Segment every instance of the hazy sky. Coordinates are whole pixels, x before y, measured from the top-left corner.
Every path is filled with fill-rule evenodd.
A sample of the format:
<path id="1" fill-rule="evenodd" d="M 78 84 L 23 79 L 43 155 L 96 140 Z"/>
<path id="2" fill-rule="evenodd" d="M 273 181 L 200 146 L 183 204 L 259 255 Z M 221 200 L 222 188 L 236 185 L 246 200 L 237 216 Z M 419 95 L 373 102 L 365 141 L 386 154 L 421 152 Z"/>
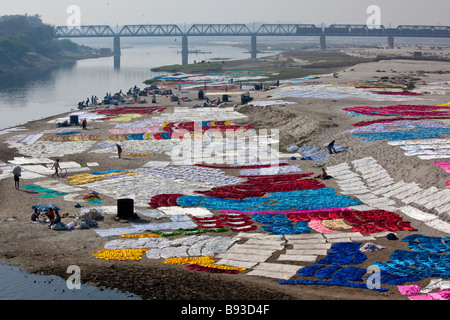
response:
<path id="1" fill-rule="evenodd" d="M 71 4 L 80 7 L 80 20 L 82 25 L 97 24 L 118 25 L 131 24 L 166 24 L 219 23 L 242 23 L 249 24 L 256 22 L 276 23 L 280 22 L 295 23 L 312 23 L 318 25 L 323 22 L 327 24 L 338 23 L 365 24 L 371 14 L 366 12 L 369 5 L 377 5 L 380 9 L 381 25 L 394 27 L 402 24 L 439 25 L 450 25 L 450 0 L 429 0 L 425 1 L 411 0 L 265 0 L 91 0 L 1 0 L 0 15 L 19 14 L 39 14 L 45 23 L 56 25 L 66 25 L 68 18 L 72 15 L 66 11 Z"/>

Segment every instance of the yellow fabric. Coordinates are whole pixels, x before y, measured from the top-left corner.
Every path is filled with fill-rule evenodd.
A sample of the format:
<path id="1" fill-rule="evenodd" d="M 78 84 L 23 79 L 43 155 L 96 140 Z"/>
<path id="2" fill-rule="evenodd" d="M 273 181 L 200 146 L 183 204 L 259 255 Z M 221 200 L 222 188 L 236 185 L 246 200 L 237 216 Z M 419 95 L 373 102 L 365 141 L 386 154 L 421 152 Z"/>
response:
<path id="1" fill-rule="evenodd" d="M 189 264 L 208 263 L 213 263 L 215 262 L 211 256 L 202 256 L 198 257 L 174 257 L 168 258 L 163 261 L 164 264 Z"/>
<path id="2" fill-rule="evenodd" d="M 124 175 L 140 175 L 140 173 L 133 172 L 127 171 L 120 171 L 122 172 L 107 173 L 109 174 L 93 175 L 88 173 L 84 173 L 75 175 L 68 177 L 68 182 L 72 184 L 77 185 L 95 182 L 105 180 L 107 176 Z"/>
<path id="3" fill-rule="evenodd" d="M 138 249 L 103 249 L 93 254 L 96 258 L 106 260 L 129 261 L 143 260 L 142 259 L 143 252 L 145 252 L 149 250 L 144 248 L 140 248 Z"/>
<path id="4" fill-rule="evenodd" d="M 344 220 L 345 219 L 334 219 L 332 220 L 323 220 L 322 223 L 325 227 L 333 230 L 336 229 L 351 229 L 352 227 L 346 224 Z"/>
<path id="5" fill-rule="evenodd" d="M 150 237 L 157 238 L 161 237 L 161 235 L 155 234 L 124 234 L 120 236 L 124 238 L 143 238 Z"/>

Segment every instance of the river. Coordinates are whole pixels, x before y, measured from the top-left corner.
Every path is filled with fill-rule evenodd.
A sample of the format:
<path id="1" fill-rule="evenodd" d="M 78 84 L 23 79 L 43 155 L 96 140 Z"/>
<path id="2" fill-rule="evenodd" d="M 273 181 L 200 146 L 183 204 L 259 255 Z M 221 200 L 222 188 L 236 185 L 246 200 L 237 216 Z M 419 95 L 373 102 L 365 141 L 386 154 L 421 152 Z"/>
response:
<path id="1" fill-rule="evenodd" d="M 140 300 L 140 297 L 130 293 L 126 293 L 114 290 L 81 284 L 78 288 L 71 282 L 67 283 L 67 279 L 63 279 L 56 276 L 50 276 L 35 274 L 31 274 L 23 271 L 18 267 L 0 264 L 0 300 Z"/>
<path id="2" fill-rule="evenodd" d="M 125 38 L 121 40 L 122 53 L 120 65 L 120 69 L 114 69 L 113 57 L 81 60 L 48 70 L 17 75 L 12 75 L 0 81 L 0 130 L 69 111 L 76 108 L 79 102 L 93 95 L 102 100 L 106 92 L 118 92 L 121 88 L 125 93 L 131 86 L 145 87 L 143 81 L 161 74 L 152 72 L 151 68 L 164 65 L 181 64 L 181 39 L 141 38 Z M 193 53 L 189 55 L 189 63 L 216 58 L 238 59 L 249 58 L 251 54 L 245 53 L 246 49 L 229 45 L 214 44 L 205 41 L 190 41 L 190 50 L 198 50 L 206 53 Z M 76 42 L 95 47 L 112 47 L 112 39 L 86 39 Z"/>

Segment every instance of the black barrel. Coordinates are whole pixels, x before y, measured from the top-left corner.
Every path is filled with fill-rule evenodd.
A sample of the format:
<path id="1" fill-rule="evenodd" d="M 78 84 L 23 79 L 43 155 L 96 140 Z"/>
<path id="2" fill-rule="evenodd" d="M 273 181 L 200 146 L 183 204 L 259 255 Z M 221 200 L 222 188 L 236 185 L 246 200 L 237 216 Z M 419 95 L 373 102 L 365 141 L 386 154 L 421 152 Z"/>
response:
<path id="1" fill-rule="evenodd" d="M 79 120 L 78 115 L 70 115 L 70 124 L 73 125 L 79 125 Z"/>
<path id="2" fill-rule="evenodd" d="M 222 97 L 222 101 L 224 102 L 228 102 L 229 101 L 229 97 L 228 94 L 224 94 Z"/>
<path id="3" fill-rule="evenodd" d="M 118 199 L 117 202 L 117 217 L 121 218 L 122 219 L 135 218 L 136 216 L 134 212 L 134 201 L 135 200 L 126 198 L 124 199 Z"/>

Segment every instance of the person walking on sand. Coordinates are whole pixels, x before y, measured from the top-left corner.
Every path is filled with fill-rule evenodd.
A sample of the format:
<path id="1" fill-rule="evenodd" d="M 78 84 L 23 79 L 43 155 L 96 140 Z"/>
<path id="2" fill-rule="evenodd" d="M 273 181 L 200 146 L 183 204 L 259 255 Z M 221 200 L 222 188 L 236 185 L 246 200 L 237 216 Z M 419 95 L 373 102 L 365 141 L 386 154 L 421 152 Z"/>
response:
<path id="1" fill-rule="evenodd" d="M 20 186 L 20 182 L 21 172 L 22 170 L 20 166 L 15 166 L 12 172 L 14 176 L 15 187 L 18 191 Z"/>
<path id="2" fill-rule="evenodd" d="M 59 178 L 59 171 L 61 168 L 59 163 L 59 159 L 56 159 L 56 160 L 53 165 L 52 168 L 53 169 L 55 169 L 55 173 L 51 175 L 53 176 L 52 177 L 56 174 Z"/>
<path id="3" fill-rule="evenodd" d="M 116 144 L 117 149 L 118 153 L 118 157 L 121 158 L 122 151 L 122 147 L 118 144 Z"/>

